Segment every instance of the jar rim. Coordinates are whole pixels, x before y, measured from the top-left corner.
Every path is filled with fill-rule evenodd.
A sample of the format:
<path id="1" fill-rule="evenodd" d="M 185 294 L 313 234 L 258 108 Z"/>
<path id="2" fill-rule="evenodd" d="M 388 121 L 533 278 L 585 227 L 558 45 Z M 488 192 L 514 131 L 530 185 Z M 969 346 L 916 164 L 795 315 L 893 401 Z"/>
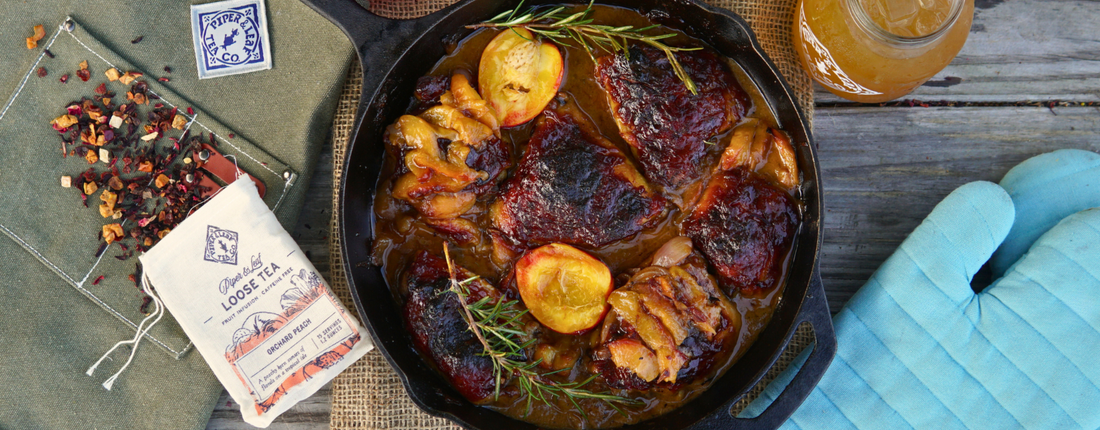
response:
<path id="1" fill-rule="evenodd" d="M 905 48 L 914 48 L 924 46 L 943 37 L 954 25 L 961 15 L 966 0 L 951 0 L 952 6 L 948 16 L 936 30 L 924 35 L 911 37 L 898 35 L 887 30 L 871 19 L 860 0 L 846 0 L 848 9 L 856 24 L 861 30 L 882 42 Z"/>

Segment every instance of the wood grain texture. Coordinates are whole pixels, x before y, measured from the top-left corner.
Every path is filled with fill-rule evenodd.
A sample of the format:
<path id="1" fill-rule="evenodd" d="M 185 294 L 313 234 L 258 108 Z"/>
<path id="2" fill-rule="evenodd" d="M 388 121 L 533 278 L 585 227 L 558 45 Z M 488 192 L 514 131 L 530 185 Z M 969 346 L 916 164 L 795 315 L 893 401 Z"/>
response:
<path id="1" fill-rule="evenodd" d="M 1044 108 L 1024 107 L 944 108 L 834 108 L 817 110 L 816 136 L 822 172 L 826 212 L 823 253 L 821 263 L 824 284 L 831 309 L 835 313 L 924 218 L 939 201 L 958 186 L 976 180 L 999 181 L 1010 168 L 1032 156 L 1062 148 L 1078 148 L 1100 152 L 1100 109 L 1092 107 Z"/>
<path id="2" fill-rule="evenodd" d="M 929 100 L 1000 102 L 1064 100 L 1069 101 L 1100 101 L 1100 33 L 1096 27 L 1096 20 L 1100 18 L 1100 2 L 1084 0 L 1027 0 L 1023 1 L 977 0 L 973 25 L 967 41 L 959 55 L 949 66 L 905 98 Z M 846 101 L 829 92 L 819 85 L 815 85 L 815 102 L 832 103 Z M 962 78 L 957 84 L 948 85 L 948 77 Z"/>

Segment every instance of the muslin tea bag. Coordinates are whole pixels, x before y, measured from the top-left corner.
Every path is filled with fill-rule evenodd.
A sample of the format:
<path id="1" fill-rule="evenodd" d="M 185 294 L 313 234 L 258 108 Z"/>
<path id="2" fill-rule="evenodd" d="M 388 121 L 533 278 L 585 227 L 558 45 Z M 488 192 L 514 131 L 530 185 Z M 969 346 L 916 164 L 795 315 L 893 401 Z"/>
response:
<path id="1" fill-rule="evenodd" d="M 152 291 L 176 319 L 234 400 L 240 404 L 244 421 L 265 428 L 280 414 L 312 394 L 370 350 L 372 346 L 362 327 L 337 300 L 311 263 L 260 198 L 252 181 L 243 178 L 228 185 L 180 224 L 140 259 L 143 266 L 143 281 L 152 286 Z"/>

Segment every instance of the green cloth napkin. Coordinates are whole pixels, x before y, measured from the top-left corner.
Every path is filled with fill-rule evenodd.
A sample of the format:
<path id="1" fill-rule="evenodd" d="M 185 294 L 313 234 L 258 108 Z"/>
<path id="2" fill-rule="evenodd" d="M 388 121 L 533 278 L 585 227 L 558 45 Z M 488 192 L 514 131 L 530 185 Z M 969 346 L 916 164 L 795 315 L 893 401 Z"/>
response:
<path id="1" fill-rule="evenodd" d="M 104 223 L 90 198 L 90 208 L 83 208 L 76 190 L 60 188 L 59 176 L 78 173 L 89 167 L 81 159 L 60 158 L 60 140 L 47 122 L 61 114 L 66 103 L 89 95 L 103 79 L 108 64 L 145 73 L 151 89 L 173 104 L 195 109 L 198 122 L 222 138 L 222 152 L 237 154 L 242 168 L 264 181 L 269 190 L 265 200 L 286 228 L 293 229 L 329 123 L 353 49 L 336 27 L 296 0 L 267 0 L 273 69 L 198 81 L 191 37 L 189 2 L 165 1 L 136 2 L 85 0 L 80 1 L 6 2 L 0 5 L 0 49 L 6 49 L 0 68 L 0 98 L 6 111 L 0 110 L 0 217 L 0 291 L 0 386 L 0 428 L 203 428 L 222 389 L 171 317 L 160 322 L 140 346 L 133 363 L 109 392 L 98 385 L 120 367 L 130 350 L 115 352 L 91 378 L 83 372 L 116 342 L 133 337 L 142 295 L 127 278 L 137 260 L 119 261 L 112 257 L 122 252 L 111 246 L 100 260 L 95 257 L 97 228 Z M 26 50 L 24 39 L 38 23 L 47 30 L 37 49 Z M 74 73 L 81 60 L 88 60 L 93 79 L 82 83 Z M 75 23 L 71 32 L 57 29 L 70 15 Z M 50 73 L 42 79 L 28 72 L 44 66 Z M 52 41 L 53 58 L 41 57 L 42 49 Z M 107 87 L 124 95 L 125 87 L 115 82 Z M 293 182 L 284 180 L 283 172 L 295 173 Z M 70 73 L 69 83 L 61 84 L 57 78 Z"/>

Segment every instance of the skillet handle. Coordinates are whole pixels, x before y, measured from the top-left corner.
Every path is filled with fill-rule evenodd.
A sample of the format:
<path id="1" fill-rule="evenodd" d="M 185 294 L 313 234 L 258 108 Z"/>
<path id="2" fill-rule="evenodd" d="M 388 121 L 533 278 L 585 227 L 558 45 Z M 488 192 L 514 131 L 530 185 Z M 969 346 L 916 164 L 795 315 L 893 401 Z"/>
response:
<path id="1" fill-rule="evenodd" d="M 804 322 L 809 322 L 814 330 L 815 338 L 812 351 L 804 364 L 784 390 L 763 413 L 754 418 L 738 418 L 730 414 L 730 409 L 739 399 L 735 398 L 692 427 L 694 429 L 776 429 L 785 422 L 809 395 L 830 365 L 836 353 L 837 343 L 829 309 L 819 273 L 815 273 L 806 299 L 793 326 L 796 328 Z M 793 329 L 788 338 L 794 334 Z"/>

